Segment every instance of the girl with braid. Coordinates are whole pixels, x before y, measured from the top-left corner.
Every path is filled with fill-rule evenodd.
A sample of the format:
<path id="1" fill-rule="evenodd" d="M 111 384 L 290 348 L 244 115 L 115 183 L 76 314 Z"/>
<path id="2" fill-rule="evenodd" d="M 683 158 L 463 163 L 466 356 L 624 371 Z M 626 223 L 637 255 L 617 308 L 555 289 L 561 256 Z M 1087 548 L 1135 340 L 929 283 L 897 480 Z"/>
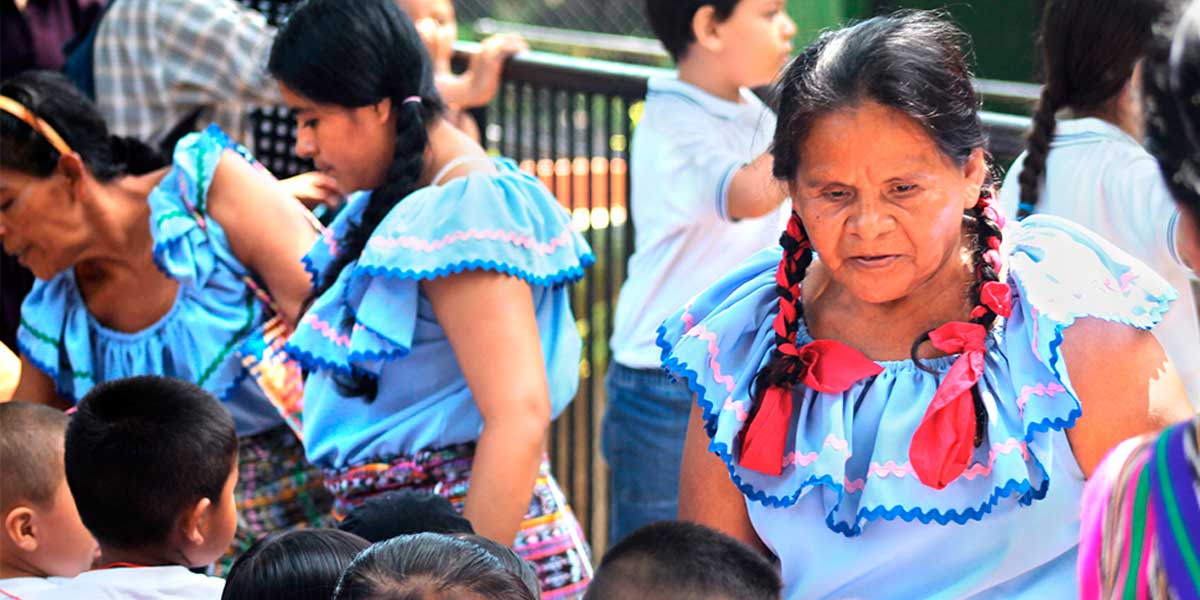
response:
<path id="1" fill-rule="evenodd" d="M 544 454 L 550 421 L 570 403 L 578 386 L 581 343 L 570 306 L 568 288 L 594 260 L 588 245 L 572 227 L 569 216 L 545 187 L 504 159 L 494 160 L 472 139 L 449 123 L 434 84 L 431 63 L 416 28 L 392 0 L 310 0 L 291 15 L 274 42 L 269 67 L 298 120 L 297 152 L 334 177 L 347 195 L 360 189 L 305 259 L 313 278 L 313 298 L 287 348 L 307 366 L 303 424 L 308 459 L 325 470 L 338 517 L 374 495 L 397 488 L 427 491 L 448 497 L 481 535 L 511 547 L 536 565 L 546 599 L 580 595 L 592 572 L 580 528 L 549 470 Z"/>
<path id="2" fill-rule="evenodd" d="M 989 187 L 983 130 L 960 31 L 931 12 L 903 12 L 824 34 L 788 67 L 778 86 L 779 118 L 772 147 L 775 175 L 789 186 L 794 212 L 778 248 L 763 250 L 664 322 L 660 334 L 664 365 L 691 387 L 697 399 L 687 437 L 681 478 L 680 517 L 720 529 L 779 560 L 787 598 L 851 597 L 898 598 L 946 597 L 1053 598 L 1074 596 L 1080 489 L 1102 455 L 1119 441 L 1190 414 L 1177 374 L 1149 330 L 1176 295 L 1159 275 L 1094 234 L 1061 219 L 1039 215 L 1005 228 Z"/>
<path id="3" fill-rule="evenodd" d="M 1164 16 L 1177 0 L 1049 0 L 1045 6 L 1040 35 L 1045 82 L 1027 140 L 1027 150 L 1012 164 L 998 195 L 1007 215 L 1023 218 L 1034 213 L 1059 216 L 1085 226 L 1147 264 L 1179 291 L 1180 299 L 1153 331 L 1178 370 L 1194 407 L 1200 410 L 1200 323 L 1185 261 L 1178 251 L 1181 245 L 1178 211 L 1158 171 L 1157 163 L 1140 144 L 1144 137 L 1141 64 L 1150 43 L 1153 23 Z M 1103 40 L 1103 51 L 1097 51 L 1096 40 Z"/>

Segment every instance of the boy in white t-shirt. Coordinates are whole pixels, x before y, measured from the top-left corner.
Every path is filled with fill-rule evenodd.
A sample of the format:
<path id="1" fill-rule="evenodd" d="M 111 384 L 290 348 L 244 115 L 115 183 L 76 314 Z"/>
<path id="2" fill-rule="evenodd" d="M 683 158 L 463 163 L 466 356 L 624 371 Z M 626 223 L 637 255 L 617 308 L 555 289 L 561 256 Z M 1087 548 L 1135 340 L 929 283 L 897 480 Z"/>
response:
<path id="1" fill-rule="evenodd" d="M 83 521 L 100 545 L 100 567 L 64 582 L 58 588 L 31 598 L 78 598 L 111 597 L 150 599 L 218 599 L 222 595 L 224 580 L 195 573 L 188 569 L 206 566 L 222 555 L 233 539 L 237 518 L 233 492 L 237 482 L 238 443 L 232 418 L 220 402 L 198 386 L 184 381 L 154 375 L 115 380 L 96 386 L 83 398 L 66 431 L 65 458 L 67 479 Z"/>
<path id="2" fill-rule="evenodd" d="M 0 516 L 3 520 L 3 531 L 0 535 L 0 597 L 24 597 L 37 591 L 53 589 L 67 579 L 91 567 L 97 548 L 96 543 L 81 521 L 65 477 L 63 462 L 63 440 L 69 417 L 48 406 L 24 402 L 0 402 L 0 498 Z"/>
<path id="3" fill-rule="evenodd" d="M 775 116 L 749 89 L 772 82 L 789 55 L 796 28 L 779 0 L 646 0 L 646 13 L 653 29 L 679 67 L 677 77 L 650 79 L 643 116 L 634 131 L 631 150 L 631 208 L 636 240 L 618 302 L 611 345 L 614 359 L 607 376 L 608 408 L 604 424 L 604 452 L 612 471 L 610 544 L 642 525 L 676 517 L 679 467 L 692 393 L 663 374 L 656 339 L 659 324 L 697 293 L 758 250 L 777 243 L 786 215 L 786 190 L 772 178 L 772 158 L 765 152 L 774 132 Z"/>

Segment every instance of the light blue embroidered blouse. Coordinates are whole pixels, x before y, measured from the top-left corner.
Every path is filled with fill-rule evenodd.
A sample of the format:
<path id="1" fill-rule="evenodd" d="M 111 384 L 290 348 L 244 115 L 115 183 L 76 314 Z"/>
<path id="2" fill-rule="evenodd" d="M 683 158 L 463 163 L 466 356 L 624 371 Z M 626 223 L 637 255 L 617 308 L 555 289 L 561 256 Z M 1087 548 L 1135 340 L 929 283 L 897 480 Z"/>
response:
<path id="1" fill-rule="evenodd" d="M 159 269 L 180 285 L 172 309 L 154 324 L 135 333 L 116 332 L 100 323 L 87 309 L 71 268 L 35 285 L 23 304 L 18 340 L 21 351 L 54 381 L 59 395 L 75 403 L 97 383 L 130 376 L 151 374 L 171 376 L 196 383 L 223 401 L 232 414 L 239 436 L 253 435 L 284 424 L 281 418 L 237 359 L 235 351 L 264 320 L 264 309 L 243 279 L 249 272 L 234 256 L 220 223 L 206 216 L 206 195 L 218 162 L 226 149 L 233 149 L 253 163 L 253 158 L 214 124 L 204 131 L 184 137 L 176 146 L 171 169 L 148 197 L 154 258 Z M 192 208 L 203 218 L 203 226 L 193 213 Z"/>
<path id="2" fill-rule="evenodd" d="M 1035 216 L 1005 229 L 1002 250 L 1015 299 L 1012 317 L 998 321 L 989 334 L 981 394 L 989 415 L 986 437 L 966 471 L 941 491 L 925 486 L 915 477 L 908 458 L 909 443 L 954 355 L 925 361 L 937 374 L 922 371 L 911 361 L 879 362 L 885 370 L 840 394 L 823 394 L 798 385 L 782 475 L 774 477 L 738 466 L 742 430 L 751 406 L 750 383 L 771 354 L 774 337 L 772 322 L 778 308 L 774 277 L 781 249 L 763 250 L 663 323 L 659 340 L 666 368 L 689 384 L 703 410 L 712 451 L 720 455 L 745 499 L 751 521 L 763 542 L 780 558 L 787 598 L 859 597 L 882 598 L 1063 598 L 1077 596 L 1074 569 L 1079 529 L 1079 502 L 1084 479 L 1065 435 L 1082 412 L 1059 351 L 1063 330 L 1080 317 L 1095 317 L 1146 329 L 1158 322 L 1177 293 L 1159 276 L 1133 258 L 1083 228 L 1056 217 Z M 812 341 L 802 322 L 797 344 Z"/>
<path id="3" fill-rule="evenodd" d="M 570 304 L 568 284 L 579 279 L 594 259 L 586 241 L 573 228 L 568 214 L 538 180 L 519 171 L 511 160 L 496 160 L 497 174 L 475 173 L 415 191 L 396 205 L 372 234 L 361 256 L 348 264 L 302 318 L 286 349 L 308 369 L 304 400 L 304 435 L 309 461 L 329 470 L 377 462 L 478 439 L 483 423 L 448 340 L 419 282 L 467 270 L 489 270 L 516 276 L 531 284 L 553 415 L 558 416 L 577 391 L 581 342 Z M 305 259 L 316 285 L 336 253 L 340 236 L 361 216 L 370 195 L 357 193 Z M 338 381 L 354 371 L 377 378 L 377 395 L 371 403 L 354 396 Z"/>

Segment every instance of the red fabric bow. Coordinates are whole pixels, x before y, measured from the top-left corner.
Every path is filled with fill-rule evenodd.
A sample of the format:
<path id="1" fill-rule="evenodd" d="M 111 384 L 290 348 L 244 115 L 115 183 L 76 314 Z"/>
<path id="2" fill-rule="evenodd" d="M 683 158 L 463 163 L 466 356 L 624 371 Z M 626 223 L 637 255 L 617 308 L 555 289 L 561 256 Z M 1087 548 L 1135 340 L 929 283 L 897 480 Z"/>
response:
<path id="1" fill-rule="evenodd" d="M 922 483 L 936 489 L 943 489 L 964 471 L 973 453 L 976 424 L 971 388 L 977 384 L 984 371 L 986 329 L 982 325 L 964 322 L 950 322 L 930 332 L 930 340 L 935 348 L 948 353 L 961 353 L 938 388 L 910 443 L 909 457 L 914 471 Z"/>
<path id="2" fill-rule="evenodd" d="M 980 294 L 982 304 L 986 306 L 998 315 L 1007 318 L 1011 316 L 1012 302 L 1012 293 L 1009 285 L 998 281 L 987 281 L 981 288 Z"/>
<path id="3" fill-rule="evenodd" d="M 839 393 L 848 390 L 854 383 L 882 372 L 882 367 L 852 347 L 832 340 L 817 340 L 798 348 L 793 345 L 781 346 L 781 352 L 798 358 L 801 364 L 800 381 L 809 388 L 824 393 Z M 793 413 L 792 389 L 773 385 L 764 392 L 758 411 L 743 435 L 739 465 L 769 475 L 780 475 L 786 440 Z"/>

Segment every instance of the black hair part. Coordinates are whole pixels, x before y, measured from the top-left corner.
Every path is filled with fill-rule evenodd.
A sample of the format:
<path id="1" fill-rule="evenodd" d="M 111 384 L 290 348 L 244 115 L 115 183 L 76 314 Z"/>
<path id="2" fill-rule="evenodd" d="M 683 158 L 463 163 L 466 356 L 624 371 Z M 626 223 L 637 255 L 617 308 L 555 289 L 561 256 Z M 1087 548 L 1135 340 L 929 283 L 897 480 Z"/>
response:
<path id="1" fill-rule="evenodd" d="M 501 562 L 505 569 L 520 578 L 535 599 L 539 599 L 541 594 L 541 585 L 534 566 L 523 559 L 510 548 L 490 539 L 471 533 L 453 533 L 452 537 L 478 545 Z"/>
<path id="2" fill-rule="evenodd" d="M 712 6 L 717 19 L 721 21 L 728 19 L 741 0 L 645 0 L 645 14 L 653 32 L 676 62 L 685 56 L 692 43 L 696 41 L 692 25 L 696 13 L 705 6 Z"/>
<path id="3" fill-rule="evenodd" d="M 388 98 L 396 115 L 396 140 L 384 183 L 374 189 L 359 221 L 351 225 L 340 242 L 339 254 L 323 274 L 322 285 L 314 292 L 314 299 L 330 287 L 347 264 L 357 259 L 377 226 L 400 201 L 416 189 L 424 167 L 424 157 L 428 144 L 427 126 L 446 111 L 434 84 L 431 60 L 414 25 L 393 0 L 308 0 L 293 12 L 278 33 L 272 46 L 268 68 L 275 78 L 299 94 L 314 102 L 352 108 L 374 105 Z M 361 371 L 348 378 L 339 377 L 339 383 L 349 395 L 371 400 L 375 397 L 377 381 Z M 406 102 L 413 97 L 421 102 Z"/>
<path id="4" fill-rule="evenodd" d="M 988 140 L 979 115 L 981 100 L 974 87 L 967 57 L 967 36 L 937 11 L 905 11 L 886 16 L 876 17 L 844 29 L 824 33 L 788 66 L 776 88 L 779 107 L 777 126 L 771 150 L 774 159 L 773 174 L 781 180 L 793 181 L 804 158 L 801 150 L 816 120 L 837 111 L 852 108 L 869 101 L 897 110 L 921 126 L 945 157 L 962 167 L 976 150 L 985 149 Z M 980 192 L 980 203 L 963 214 L 964 235 L 969 241 L 978 278 L 970 291 L 974 306 L 980 306 L 982 285 L 1000 276 L 984 257 L 992 242 L 998 246 L 1002 229 L 984 212 L 984 203 L 992 200 L 990 187 L 986 184 Z M 789 288 L 777 286 L 781 301 L 794 306 L 796 317 L 786 327 L 794 335 L 797 321 L 803 319 L 803 301 L 788 289 L 798 289 L 812 260 L 812 251 L 805 243 L 802 226 L 797 235 L 787 230 L 780 241 L 785 250 L 782 266 Z M 798 361 L 776 349 L 770 361 L 760 370 L 753 385 L 756 399 L 770 387 L 792 387 L 798 375 Z M 976 444 L 981 443 L 987 415 L 976 389 Z M 984 313 L 970 320 L 989 329 L 998 315 L 986 307 Z M 926 332 L 912 344 L 912 358 L 921 367 L 917 348 L 930 338 Z M 796 341 L 781 338 L 776 345 Z"/>
<path id="5" fill-rule="evenodd" d="M 341 573 L 359 553 L 370 546 L 369 542 L 356 535 L 335 529 L 304 529 L 275 534 L 258 541 L 234 563 L 226 578 L 222 600 L 253 598 L 259 600 L 327 600 L 332 596 Z"/>
<path id="6" fill-rule="evenodd" d="M 669 598 L 761 600 L 778 600 L 782 585 L 778 571 L 765 557 L 746 545 L 713 529 L 694 523 L 679 521 L 663 521 L 642 527 L 608 550 L 601 562 L 585 596 L 585 600 L 639 600 L 647 598 Z"/>
<path id="7" fill-rule="evenodd" d="M 1044 86 L 1034 112 L 1032 128 L 1027 135 L 1026 155 L 1019 178 L 1020 198 L 1019 219 L 1029 215 L 1038 202 L 1039 190 L 1056 125 L 1056 113 L 1066 107 L 1078 112 L 1096 109 L 1118 94 L 1130 80 L 1136 65 L 1146 52 L 1154 22 L 1164 14 L 1170 0 L 1047 0 L 1043 12 L 1039 36 L 1044 75 Z"/>
<path id="8" fill-rule="evenodd" d="M 62 74 L 48 71 L 27 71 L 6 80 L 0 87 L 0 94 L 15 100 L 51 126 L 74 152 L 78 154 L 93 176 L 100 182 L 108 182 L 119 176 L 144 174 L 168 165 L 169 161 L 148 145 L 132 138 L 110 135 L 107 126 L 93 102 L 85 96 Z M 49 177 L 56 168 L 60 155 L 43 136 L 18 117 L 0 110 L 0 166 L 38 177 Z"/>
<path id="9" fill-rule="evenodd" d="M 101 545 L 124 549 L 152 548 L 166 542 L 180 515 L 204 497 L 219 504 L 223 488 L 238 460 L 238 444 L 232 416 L 216 398 L 195 384 L 161 376 L 140 376 L 105 382 L 91 389 L 79 403 L 67 429 L 65 441 L 65 473 L 83 523 Z"/>
<path id="10" fill-rule="evenodd" d="M 69 418 L 60 411 L 44 405 L 27 402 L 13 401 L 0 404 L 0 469 L 0 515 L 5 514 L 21 500 L 42 506 L 51 501 L 59 486 L 64 483 L 63 460 L 63 441 Z"/>
<path id="11" fill-rule="evenodd" d="M 482 546 L 473 542 L 441 534 L 423 533 L 401 536 L 375 544 L 363 552 L 349 565 L 339 581 L 334 596 L 334 600 L 359 600 L 383 598 L 389 600 L 423 600 L 429 597 L 454 597 L 471 594 L 487 600 L 536 600 L 522 579 L 510 571 L 503 562 Z"/>
<path id="12" fill-rule="evenodd" d="M 1147 149 L 1158 160 L 1168 187 L 1180 207 L 1200 222 L 1200 2 L 1193 2 L 1174 27 L 1164 25 L 1147 56 L 1143 75 L 1147 121 Z"/>

